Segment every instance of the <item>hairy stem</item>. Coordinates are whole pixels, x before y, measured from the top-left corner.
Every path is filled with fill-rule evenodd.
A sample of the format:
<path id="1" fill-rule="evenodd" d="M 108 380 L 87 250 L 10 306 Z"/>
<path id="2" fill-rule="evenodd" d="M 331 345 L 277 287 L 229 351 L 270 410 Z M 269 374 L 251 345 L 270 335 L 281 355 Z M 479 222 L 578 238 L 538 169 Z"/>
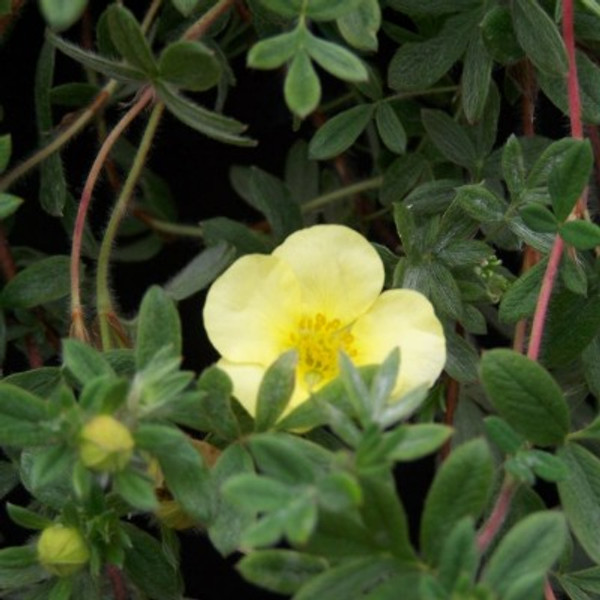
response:
<path id="1" fill-rule="evenodd" d="M 499 493 L 492 511 L 484 524 L 479 531 L 477 537 L 477 545 L 480 552 L 483 553 L 487 550 L 493 540 L 498 533 L 504 522 L 509 511 L 511 502 L 517 487 L 513 479 L 508 476 L 506 476 Z"/>
<path id="2" fill-rule="evenodd" d="M 352 184 L 348 185 L 333 191 L 314 198 L 302 205 L 302 212 L 311 212 L 322 208 L 334 201 L 351 196 L 366 191 L 381 187 L 384 178 L 381 175 Z"/>
<path id="3" fill-rule="evenodd" d="M 71 334 L 75 337 L 83 340 L 87 339 L 81 299 L 80 282 L 80 260 L 83 235 L 88 211 L 91 201 L 94 188 L 101 170 L 114 144 L 131 123 L 150 102 L 153 96 L 151 88 L 147 88 L 141 95 L 137 101 L 123 116 L 104 141 L 96 157 L 86 180 L 79 205 L 74 228 L 70 265 L 71 285 L 71 309 L 72 329 Z"/>
<path id="4" fill-rule="evenodd" d="M 154 106 L 134 160 L 113 210 L 102 241 L 98 259 L 96 285 L 97 292 L 98 314 L 103 349 L 111 348 L 111 325 L 114 321 L 114 313 L 108 280 L 110 256 L 111 249 L 117 235 L 120 224 L 126 212 L 129 199 L 140 176 L 148 154 L 161 117 L 165 108 L 164 104 L 159 102 Z"/>
<path id="5" fill-rule="evenodd" d="M 182 37 L 187 40 L 197 39 L 203 36 L 216 20 L 224 14 L 229 8 L 235 4 L 236 0 L 219 0 L 215 5 L 186 30 Z"/>
<path id="6" fill-rule="evenodd" d="M 569 67 L 567 77 L 570 122 L 572 138 L 583 139 L 583 128 L 581 118 L 581 106 L 575 54 L 574 19 L 574 11 L 573 0 L 563 0 L 562 6 L 563 10 L 562 29 L 565 45 L 567 49 Z M 562 238 L 558 234 L 553 244 L 544 276 L 534 315 L 530 342 L 528 350 L 528 357 L 534 360 L 538 359 L 540 349 L 544 331 L 549 302 L 556 279 L 564 245 Z M 574 212 L 579 215 L 585 214 L 585 192 L 579 200 Z"/>
<path id="7" fill-rule="evenodd" d="M 98 112 L 112 95 L 116 89 L 118 85 L 116 81 L 110 80 L 98 94 L 92 103 L 70 124 L 46 146 L 42 148 L 23 162 L 19 164 L 0 179 L 0 191 L 7 190 L 19 179 L 65 145 L 68 141 L 81 131 Z"/>

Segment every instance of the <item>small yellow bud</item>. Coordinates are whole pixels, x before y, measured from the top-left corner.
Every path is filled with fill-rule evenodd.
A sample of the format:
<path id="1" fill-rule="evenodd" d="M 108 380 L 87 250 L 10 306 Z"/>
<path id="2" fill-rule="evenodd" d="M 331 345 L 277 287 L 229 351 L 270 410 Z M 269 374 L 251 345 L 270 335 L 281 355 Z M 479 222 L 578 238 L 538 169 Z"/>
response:
<path id="1" fill-rule="evenodd" d="M 44 529 L 37 543 L 37 553 L 39 562 L 49 573 L 61 577 L 72 575 L 83 567 L 89 561 L 90 555 L 86 544 L 80 532 L 76 528 L 55 524 Z"/>
<path id="2" fill-rule="evenodd" d="M 99 471 L 116 472 L 125 468 L 131 459 L 134 446 L 134 440 L 129 430 L 121 423 L 110 415 L 100 415 L 95 417 L 86 424 L 81 431 L 80 436 L 79 455 L 82 462 L 88 468 Z"/>

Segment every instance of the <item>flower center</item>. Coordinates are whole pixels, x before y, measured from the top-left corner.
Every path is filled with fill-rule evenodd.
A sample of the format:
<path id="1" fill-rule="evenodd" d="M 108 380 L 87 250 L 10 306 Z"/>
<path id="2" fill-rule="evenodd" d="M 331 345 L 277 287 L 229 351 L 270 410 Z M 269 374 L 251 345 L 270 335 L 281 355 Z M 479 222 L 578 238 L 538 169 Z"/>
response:
<path id="1" fill-rule="evenodd" d="M 298 351 L 298 375 L 303 378 L 306 385 L 309 389 L 314 389 L 336 377 L 338 373 L 338 352 L 342 350 L 351 357 L 355 355 L 356 351 L 353 346 L 354 338 L 350 332 L 349 327 L 342 328 L 339 318 L 328 320 L 322 313 L 318 313 L 314 316 L 305 316 L 300 319 L 297 330 L 290 334 L 290 340 L 291 346 Z"/>

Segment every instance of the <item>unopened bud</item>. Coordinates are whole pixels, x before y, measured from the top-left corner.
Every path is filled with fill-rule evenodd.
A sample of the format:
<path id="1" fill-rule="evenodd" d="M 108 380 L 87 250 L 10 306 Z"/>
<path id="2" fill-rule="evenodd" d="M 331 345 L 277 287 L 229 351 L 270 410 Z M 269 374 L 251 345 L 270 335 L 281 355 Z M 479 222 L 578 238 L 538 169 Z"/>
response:
<path id="1" fill-rule="evenodd" d="M 124 469 L 130 461 L 134 446 L 134 440 L 129 430 L 121 423 L 110 415 L 99 415 L 90 420 L 83 428 L 80 434 L 79 456 L 84 466 L 97 471 L 116 472 Z"/>
<path id="2" fill-rule="evenodd" d="M 49 573 L 61 577 L 72 575 L 83 567 L 89 561 L 90 555 L 86 543 L 79 531 L 75 528 L 56 524 L 44 529 L 37 543 L 37 551 L 39 562 Z"/>

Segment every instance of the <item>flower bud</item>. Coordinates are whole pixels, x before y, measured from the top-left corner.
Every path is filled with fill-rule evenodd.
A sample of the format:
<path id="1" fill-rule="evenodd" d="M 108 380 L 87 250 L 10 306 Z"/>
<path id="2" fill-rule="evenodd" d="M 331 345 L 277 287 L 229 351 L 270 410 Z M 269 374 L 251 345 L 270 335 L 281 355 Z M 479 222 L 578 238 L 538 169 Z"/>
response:
<path id="1" fill-rule="evenodd" d="M 61 577 L 72 575 L 83 567 L 89 561 L 90 555 L 86 543 L 79 531 L 75 528 L 56 524 L 44 529 L 37 543 L 37 553 L 39 562 L 49 573 Z"/>
<path id="2" fill-rule="evenodd" d="M 110 415 L 99 415 L 90 420 L 82 429 L 80 434 L 79 455 L 82 462 L 88 468 L 99 471 L 116 472 L 124 469 L 131 459 L 134 446 L 134 440 L 129 430 L 121 423 Z"/>

